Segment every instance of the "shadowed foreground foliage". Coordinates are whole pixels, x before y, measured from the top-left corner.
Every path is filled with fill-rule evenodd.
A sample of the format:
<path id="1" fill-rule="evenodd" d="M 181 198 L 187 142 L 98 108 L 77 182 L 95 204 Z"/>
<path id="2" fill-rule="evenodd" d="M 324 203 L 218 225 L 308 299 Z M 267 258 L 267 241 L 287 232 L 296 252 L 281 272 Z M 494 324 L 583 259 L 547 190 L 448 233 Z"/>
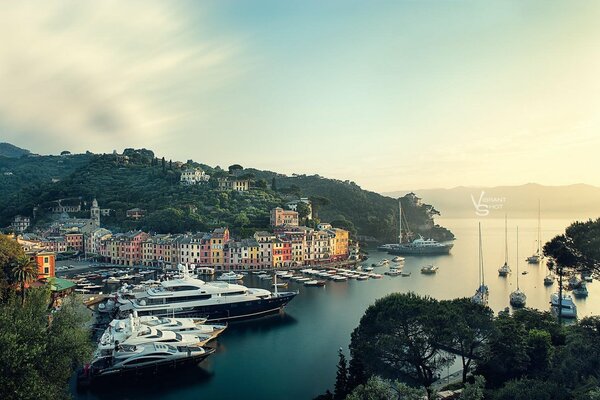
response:
<path id="1" fill-rule="evenodd" d="M 579 400 L 600 398 L 600 317 L 588 317 L 571 326 L 561 326 L 550 313 L 529 309 L 518 310 L 512 315 L 502 314 L 495 318 L 489 308 L 475 305 L 466 299 L 442 301 L 409 293 L 402 294 L 396 293 L 378 300 L 367 309 L 358 326 L 352 334 L 350 349 L 351 356 L 347 376 L 339 377 L 343 369 L 338 366 L 338 379 L 343 385 L 336 381 L 336 393 L 339 397 L 339 387 L 345 387 L 345 399 L 412 399 L 411 395 L 398 396 L 398 380 L 415 387 L 418 392 L 434 399 L 433 384 L 444 371 L 446 366 L 457 357 L 463 360 L 464 376 L 473 376 L 474 383 L 466 384 L 461 400 L 535 400 Z M 331 398 L 324 395 L 321 399 Z"/>
<path id="2" fill-rule="evenodd" d="M 50 293 L 45 289 L 28 289 L 24 304 L 13 293 L 0 308 L 0 399 L 58 399 L 69 398 L 68 381 L 76 367 L 81 365 L 91 353 L 91 344 L 88 332 L 84 325 L 89 320 L 89 311 L 74 297 L 66 298 L 60 310 L 49 312 Z"/>

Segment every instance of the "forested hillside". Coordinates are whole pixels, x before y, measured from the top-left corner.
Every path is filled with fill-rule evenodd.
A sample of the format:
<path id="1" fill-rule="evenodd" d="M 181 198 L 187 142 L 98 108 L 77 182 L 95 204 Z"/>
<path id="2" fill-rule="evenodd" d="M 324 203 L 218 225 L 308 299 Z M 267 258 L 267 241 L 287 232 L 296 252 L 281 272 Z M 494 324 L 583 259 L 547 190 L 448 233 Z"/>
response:
<path id="1" fill-rule="evenodd" d="M 299 197 L 308 197 L 312 200 L 315 214 L 320 220 L 330 222 L 335 226 L 349 229 L 354 234 L 373 237 L 385 242 L 397 238 L 397 200 L 364 190 L 355 184 L 313 176 L 300 176 L 288 177 L 271 172 L 248 169 L 236 165 L 230 172 L 190 161 L 183 165 L 156 157 L 151 150 L 126 149 L 122 156 L 114 154 L 93 154 L 54 156 L 27 156 L 16 159 L 0 158 L 0 171 L 9 171 L 13 174 L 0 177 L 0 226 L 7 226 L 16 214 L 32 216 L 33 208 L 37 206 L 35 223 L 39 226 L 51 220 L 51 209 L 59 198 L 82 203 L 84 210 L 78 215 L 86 217 L 88 204 L 93 198 L 97 199 L 101 208 L 113 210 L 110 216 L 102 219 L 102 225 L 116 230 L 139 229 L 168 233 L 205 230 L 226 224 L 237 234 L 245 236 L 269 226 L 269 210 Z M 405 212 L 413 230 L 438 239 L 451 239 L 453 234 L 443 228 L 433 226 L 432 218 L 437 212 L 430 206 L 414 206 L 409 202 L 403 203 Z M 251 180 L 251 188 L 248 192 L 218 191 L 217 178 L 227 176 L 229 172 Z M 184 186 L 179 183 L 181 171 L 190 166 L 201 166 L 212 178 L 204 185 Z M 136 222 L 126 218 L 126 210 L 135 207 L 146 210 L 146 217 Z"/>

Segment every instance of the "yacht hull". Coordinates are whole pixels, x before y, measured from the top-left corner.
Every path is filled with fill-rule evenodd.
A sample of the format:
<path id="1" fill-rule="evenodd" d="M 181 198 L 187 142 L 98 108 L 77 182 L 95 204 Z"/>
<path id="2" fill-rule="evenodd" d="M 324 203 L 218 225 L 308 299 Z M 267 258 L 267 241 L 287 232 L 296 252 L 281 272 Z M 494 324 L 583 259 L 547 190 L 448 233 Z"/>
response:
<path id="1" fill-rule="evenodd" d="M 392 255 L 411 255 L 415 256 L 424 255 L 438 255 L 449 254 L 454 244 L 444 244 L 443 246 L 427 247 L 419 247 L 407 245 L 398 245 L 394 247 L 387 250 L 388 253 Z"/>
<path id="2" fill-rule="evenodd" d="M 221 304 L 214 304 L 203 306 L 196 306 L 153 309 L 135 308 L 139 316 L 150 315 L 160 317 L 199 317 L 208 318 L 207 322 L 240 320 L 242 319 L 258 317 L 278 312 L 282 309 L 296 296 L 297 292 L 284 292 L 275 297 L 264 299 L 233 303 Z"/>

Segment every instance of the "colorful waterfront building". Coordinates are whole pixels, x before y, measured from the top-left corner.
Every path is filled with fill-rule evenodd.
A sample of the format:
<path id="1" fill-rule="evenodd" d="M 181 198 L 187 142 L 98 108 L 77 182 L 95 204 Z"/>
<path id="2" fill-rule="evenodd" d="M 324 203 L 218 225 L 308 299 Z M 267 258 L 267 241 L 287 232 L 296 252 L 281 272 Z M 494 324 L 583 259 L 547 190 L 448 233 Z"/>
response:
<path id="1" fill-rule="evenodd" d="M 223 270 L 225 265 L 225 258 L 224 249 L 225 245 L 230 239 L 229 230 L 226 226 L 222 228 L 218 228 L 213 231 L 210 237 L 210 265 L 217 270 Z"/>
<path id="2" fill-rule="evenodd" d="M 260 244 L 254 239 L 243 239 L 238 241 L 231 240 L 226 243 L 225 250 L 226 269 L 231 270 L 255 270 L 260 268 Z"/>
<path id="3" fill-rule="evenodd" d="M 290 241 L 283 238 L 277 238 L 272 241 L 272 268 L 286 268 L 292 266 L 292 245 Z"/>
<path id="4" fill-rule="evenodd" d="M 275 227 L 290 226 L 294 227 L 299 225 L 299 221 L 298 212 L 290 210 L 285 210 L 282 208 L 278 207 L 271 210 L 270 217 L 270 222 L 271 226 Z"/>

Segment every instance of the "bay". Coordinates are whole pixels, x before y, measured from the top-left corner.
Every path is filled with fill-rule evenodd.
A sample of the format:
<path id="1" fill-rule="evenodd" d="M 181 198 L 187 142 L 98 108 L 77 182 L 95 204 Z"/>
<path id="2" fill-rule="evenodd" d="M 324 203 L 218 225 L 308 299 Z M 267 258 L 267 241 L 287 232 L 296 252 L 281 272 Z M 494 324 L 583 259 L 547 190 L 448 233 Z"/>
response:
<path id="1" fill-rule="evenodd" d="M 335 379 L 338 349 L 342 348 L 347 355 L 351 332 L 358 324 L 366 308 L 377 299 L 393 292 L 413 292 L 441 299 L 472 296 L 478 284 L 478 245 L 477 222 L 482 222 L 485 275 L 486 284 L 490 287 L 489 305 L 497 312 L 508 306 L 509 293 L 516 288 L 516 226 L 519 225 L 519 262 L 521 271 L 527 271 L 528 275 L 519 275 L 520 288 L 527 294 L 527 307 L 549 310 L 549 297 L 558 284 L 546 288 L 542 282 L 547 273 L 545 262 L 538 265 L 527 264 L 524 259 L 534 252 L 537 233 L 537 219 L 509 220 L 509 263 L 514 273 L 506 278 L 498 276 L 497 270 L 504 262 L 504 219 L 481 218 L 482 219 L 440 219 L 436 222 L 453 230 L 457 239 L 450 255 L 430 257 L 406 257 L 404 269 L 412 272 L 411 277 L 387 277 L 365 281 L 329 282 L 324 288 L 306 287 L 290 281 L 289 290 L 300 290 L 299 295 L 289 304 L 284 313 L 272 317 L 231 324 L 228 330 L 218 339 L 217 352 L 199 366 L 178 369 L 161 374 L 118 380 L 110 384 L 79 391 L 73 389 L 74 397 L 80 399 L 173 399 L 182 400 L 202 398 L 214 400 L 227 399 L 265 400 L 270 399 L 310 399 L 332 387 Z M 597 314 L 600 309 L 600 285 L 595 282 L 588 286 L 590 296 L 585 300 L 576 299 L 579 317 Z M 542 220 L 542 243 L 563 232 L 572 220 Z M 270 284 L 249 275 L 243 283 L 248 286 L 269 288 Z M 391 256 L 370 248 L 368 265 Z M 427 264 L 435 264 L 440 268 L 435 275 L 420 274 L 420 267 Z M 374 272 L 383 273 L 388 267 L 378 267 Z"/>

